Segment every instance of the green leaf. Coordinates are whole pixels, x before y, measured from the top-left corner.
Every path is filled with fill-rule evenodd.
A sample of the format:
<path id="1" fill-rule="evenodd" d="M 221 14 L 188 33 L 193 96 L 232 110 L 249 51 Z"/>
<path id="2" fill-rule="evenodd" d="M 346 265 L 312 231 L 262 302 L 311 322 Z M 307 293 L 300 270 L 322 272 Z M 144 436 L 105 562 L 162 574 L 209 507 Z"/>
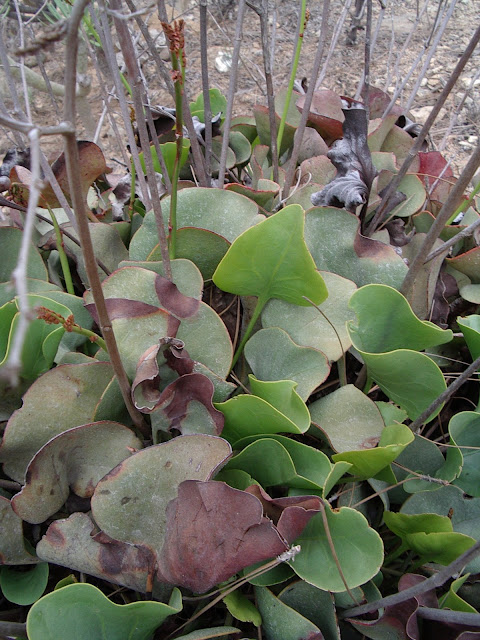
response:
<path id="1" fill-rule="evenodd" d="M 318 626 L 325 640 L 340 640 L 340 638 L 335 609 L 334 600 L 331 594 L 325 591 L 320 590 L 304 581 L 297 581 L 288 585 L 278 596 L 283 603 L 294 609 Z"/>
<path id="2" fill-rule="evenodd" d="M 463 318 L 459 317 L 457 321 L 462 331 L 473 360 L 477 359 L 480 354 L 480 315 L 471 315 Z"/>
<path id="3" fill-rule="evenodd" d="M 363 584 L 377 574 L 383 562 L 383 543 L 378 533 L 370 527 L 364 516 L 354 509 L 343 507 L 334 511 L 325 504 L 326 517 L 330 533 L 338 560 L 349 589 Z M 295 543 L 301 545 L 301 551 L 296 557 L 294 562 L 289 563 L 299 577 L 322 590 L 336 592 L 344 591 L 345 587 L 333 557 L 321 513 L 312 517 Z"/>
<path id="4" fill-rule="evenodd" d="M 336 361 L 344 355 L 352 345 L 346 326 L 346 322 L 355 318 L 353 311 L 349 307 L 349 301 L 356 288 L 353 282 L 330 272 L 321 272 L 329 293 L 328 297 L 319 307 L 320 311 L 312 306 L 308 308 L 299 307 L 282 300 L 271 300 L 265 307 L 262 313 L 262 327 L 279 327 L 285 330 L 296 344 L 317 349 L 324 353 L 330 362 Z"/>
<path id="5" fill-rule="evenodd" d="M 223 600 L 229 612 L 234 618 L 243 622 L 251 622 L 258 628 L 262 623 L 262 618 L 258 610 L 252 602 L 244 595 L 240 591 L 236 590 L 224 597 Z"/>
<path id="6" fill-rule="evenodd" d="M 331 464 L 326 455 L 316 449 L 281 436 L 256 440 L 235 456 L 225 465 L 224 470 L 241 470 L 247 473 L 264 487 L 279 485 L 310 491 L 320 492 L 332 468 Z M 269 463 L 265 464 L 266 459 Z"/>
<path id="7" fill-rule="evenodd" d="M 175 588 L 168 605 L 152 601 L 135 602 L 127 605 L 118 605 L 113 603 L 98 589 L 91 584 L 79 583 L 64 587 L 45 596 L 32 606 L 27 617 L 27 632 L 30 640 L 57 640 L 62 637 L 72 640 L 132 640 L 150 640 L 154 632 L 168 616 L 178 613 L 182 608 L 181 593 Z"/>
<path id="8" fill-rule="evenodd" d="M 213 88 L 209 90 L 210 103 L 212 116 L 215 117 L 220 112 L 223 116 L 226 111 L 226 99 L 218 88 Z M 197 116 L 202 123 L 205 123 L 204 112 L 204 95 L 202 91 L 198 95 L 195 100 L 189 105 L 192 116 Z"/>
<path id="9" fill-rule="evenodd" d="M 452 610 L 473 613 L 479 613 L 476 609 L 460 597 L 456 593 L 468 578 L 470 574 L 465 574 L 450 583 L 449 591 L 439 599 L 439 607 L 443 609 L 447 608 Z"/>
<path id="10" fill-rule="evenodd" d="M 0 282 L 7 282 L 11 281 L 12 273 L 17 264 L 23 234 L 22 230 L 12 227 L 0 227 L 0 245 L 2 248 L 2 258 L 0 262 Z M 32 243 L 28 249 L 27 278 L 34 278 L 46 281 L 48 280 L 47 270 L 41 257 L 39 252 Z"/>
<path id="11" fill-rule="evenodd" d="M 371 449 L 377 445 L 384 428 L 384 423 L 380 413 L 374 402 L 353 385 L 345 385 L 309 405 L 312 421 L 318 426 L 328 439 L 329 443 L 336 452 Z"/>
<path id="12" fill-rule="evenodd" d="M 21 572 L 8 567 L 2 567 L 0 570 L 0 587 L 6 599 L 16 604 L 24 606 L 32 604 L 40 598 L 45 590 L 48 582 L 49 570 L 49 564 L 44 562 L 38 564 L 32 568 Z"/>
<path id="13" fill-rule="evenodd" d="M 287 332 L 277 326 L 255 332 L 246 344 L 245 349 L 245 356 L 249 365 L 257 379 L 268 381 L 283 380 L 292 380 L 298 384 L 296 391 L 302 400 L 306 401 L 315 388 L 321 384 L 329 375 L 330 369 L 325 355 L 317 349 L 298 345 L 290 337 Z"/>
<path id="14" fill-rule="evenodd" d="M 451 438 L 451 445 L 453 445 L 453 451 L 461 454 L 460 460 L 456 459 L 457 467 L 459 471 L 458 477 L 453 483 L 458 486 L 470 496 L 480 497 L 480 414 L 476 412 L 460 412 L 453 416 L 449 424 L 449 431 Z M 447 461 L 451 449 L 449 448 L 447 452 Z"/>
<path id="15" fill-rule="evenodd" d="M 391 287 L 377 284 L 373 284 L 362 287 L 351 296 L 349 306 L 356 312 L 358 325 L 356 327 L 353 322 L 349 322 L 349 332 L 356 349 L 372 353 L 382 353 L 400 349 L 422 350 L 434 345 L 443 344 L 452 340 L 453 334 L 451 330 L 444 330 L 430 322 L 419 320 L 414 314 L 408 302 L 403 295 Z"/>
<path id="16" fill-rule="evenodd" d="M 438 488 L 434 491 L 423 491 L 415 494 L 405 501 L 401 509 L 401 513 L 408 514 L 436 514 L 449 517 L 453 526 L 453 531 L 464 534 L 476 540 L 480 540 L 480 499 L 467 497 L 460 488 L 451 485 L 447 486 L 434 485 Z M 480 572 L 480 560 L 478 556 L 467 565 L 467 571 L 474 573 Z"/>
<path id="17" fill-rule="evenodd" d="M 246 437 L 272 433 L 303 433 L 308 430 L 310 423 L 310 415 L 305 404 L 295 391 L 296 383 L 288 380 L 272 382 L 266 382 L 256 381 L 254 384 L 257 395 L 249 394 L 240 394 L 222 403 L 213 404 L 225 415 L 225 424 L 221 435 L 233 444 Z M 278 402 L 279 408 L 275 407 Z M 250 376 L 252 382 L 254 377 Z"/>
<path id="18" fill-rule="evenodd" d="M 425 354 L 403 349 L 381 354 L 366 353 L 358 349 L 359 352 L 367 366 L 368 374 L 388 397 L 406 411 L 409 417 L 413 420 L 423 413 L 431 404 L 446 388 L 446 382 L 440 369 L 435 362 Z M 428 420 L 433 419 L 442 409 L 443 405 L 429 416 Z"/>
<path id="19" fill-rule="evenodd" d="M 377 240 L 363 237 L 359 232 L 360 221 L 356 216 L 344 210 L 331 207 L 316 207 L 309 210 L 306 216 L 305 229 L 305 240 L 319 270 L 333 272 L 355 282 L 359 287 L 371 283 L 382 283 L 399 289 L 407 272 L 407 267 L 403 260 L 395 251 L 393 247 Z"/>
<path id="20" fill-rule="evenodd" d="M 167 170 L 170 180 L 173 179 L 174 168 L 177 151 L 175 142 L 167 142 L 159 145 Z M 190 149 L 190 140 L 183 138 L 182 141 L 182 149 L 180 157 L 180 169 L 184 166 L 188 158 L 188 154 Z M 150 149 L 154 170 L 158 173 L 162 173 L 162 168 L 154 145 L 151 144 Z M 146 172 L 144 154 L 142 151 L 139 155 L 143 171 Z"/>
<path id="21" fill-rule="evenodd" d="M 475 539 L 461 533 L 453 532 L 453 527 L 450 518 L 430 513 L 415 515 L 407 515 L 403 513 L 396 513 L 385 511 L 384 516 L 385 524 L 401 538 L 406 549 L 411 549 L 425 561 L 432 561 L 444 565 L 448 565 L 475 543 Z"/>
<path id="22" fill-rule="evenodd" d="M 414 433 L 406 426 L 401 424 L 399 425 L 392 425 L 385 427 L 382 433 L 378 447 L 369 450 L 345 452 L 333 455 L 332 458 L 333 462 L 344 461 L 349 462 L 352 466 L 348 473 L 357 476 L 361 479 L 366 479 L 374 477 L 391 464 L 410 443 L 414 438 Z"/>
<path id="23" fill-rule="evenodd" d="M 268 589 L 264 587 L 255 587 L 255 591 L 257 603 L 262 619 L 262 631 L 264 632 L 266 640 L 303 640 L 309 637 L 319 637 L 320 630 L 315 624 L 290 607 L 285 604 L 280 600 Z"/>
<path id="24" fill-rule="evenodd" d="M 214 283 L 223 290 L 240 295 L 257 295 L 262 306 L 271 298 L 277 298 L 306 307 L 309 303 L 302 296 L 310 298 L 314 303 L 319 304 L 328 296 L 327 289 L 322 277 L 317 271 L 303 239 L 304 217 L 303 209 L 298 205 L 289 205 L 271 217 L 241 234 L 231 246 L 217 268 L 213 276 Z"/>

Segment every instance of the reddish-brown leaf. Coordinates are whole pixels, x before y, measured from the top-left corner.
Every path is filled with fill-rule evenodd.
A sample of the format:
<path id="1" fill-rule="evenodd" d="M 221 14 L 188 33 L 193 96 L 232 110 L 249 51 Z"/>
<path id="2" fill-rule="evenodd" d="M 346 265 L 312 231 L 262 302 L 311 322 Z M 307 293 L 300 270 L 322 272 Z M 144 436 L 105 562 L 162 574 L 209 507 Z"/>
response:
<path id="1" fill-rule="evenodd" d="M 204 482 L 187 480 L 180 484 L 177 497 L 167 505 L 167 520 L 165 541 L 159 560 L 159 579 L 188 588 L 201 594 L 249 565 L 277 556 L 289 547 L 272 522 L 264 516 L 261 502 L 253 495 L 233 488 L 221 482 L 213 481 Z"/>
<path id="2" fill-rule="evenodd" d="M 246 492 L 256 496 L 262 504 L 265 515 L 273 521 L 280 533 L 287 542 L 291 543 L 300 535 L 310 519 L 320 510 L 320 498 L 316 496 L 295 496 L 273 499 L 258 485 L 252 485 L 246 489 Z"/>
<path id="3" fill-rule="evenodd" d="M 181 293 L 173 282 L 157 274 L 155 281 L 155 289 L 160 303 L 163 308 L 178 318 L 187 318 L 193 316 L 198 311 L 200 304 L 200 300 L 185 295 Z"/>

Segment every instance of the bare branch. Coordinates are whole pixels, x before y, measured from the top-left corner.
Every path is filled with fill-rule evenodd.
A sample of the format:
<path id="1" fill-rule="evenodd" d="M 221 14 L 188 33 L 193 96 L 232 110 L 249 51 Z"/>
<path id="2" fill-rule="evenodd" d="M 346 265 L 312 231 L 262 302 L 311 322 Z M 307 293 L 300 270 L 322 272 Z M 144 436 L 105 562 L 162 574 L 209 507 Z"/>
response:
<path id="1" fill-rule="evenodd" d="M 454 575 L 460 571 L 480 553 L 480 542 L 476 542 L 473 546 L 440 571 L 424 581 L 400 592 L 375 601 L 346 610 L 340 613 L 342 618 L 346 618 L 355 617 L 378 610 L 385 607 L 396 605 L 441 586 Z"/>
<path id="2" fill-rule="evenodd" d="M 81 243 L 87 275 L 98 314 L 100 326 L 121 391 L 126 406 L 134 424 L 144 436 L 149 436 L 149 430 L 141 415 L 133 405 L 130 393 L 130 385 L 123 366 L 107 309 L 97 269 L 93 247 L 89 229 L 85 203 L 81 188 L 78 149 L 75 135 L 69 132 L 65 137 L 65 156 L 69 186 L 78 227 L 79 237 Z M 76 64 L 78 44 L 78 29 L 85 9 L 89 0 L 76 0 L 70 17 L 66 43 L 65 88 L 64 120 L 73 124 L 75 117 L 75 90 Z"/>
<path id="3" fill-rule="evenodd" d="M 30 186 L 28 206 L 17 265 L 12 273 L 12 279 L 18 295 L 18 304 L 20 315 L 13 341 L 13 345 L 6 363 L 2 368 L 2 375 L 8 378 L 12 385 L 17 385 L 19 380 L 19 374 L 21 370 L 21 361 L 22 351 L 27 330 L 31 320 L 32 316 L 28 301 L 27 273 L 28 261 L 34 227 L 35 213 L 43 184 L 40 178 L 40 157 L 39 134 L 37 129 L 33 128 L 28 132 L 30 147 L 30 153 L 32 177 Z"/>
<path id="4" fill-rule="evenodd" d="M 246 4 L 245 0 L 239 0 L 236 28 L 234 42 L 234 48 L 232 58 L 232 63 L 229 87 L 227 98 L 227 106 L 223 129 L 223 136 L 218 177 L 218 185 L 223 188 L 226 166 L 230 127 L 232 116 L 234 98 L 236 90 L 238 70 L 238 66 L 240 51 L 242 40 L 242 32 L 245 9 Z"/>

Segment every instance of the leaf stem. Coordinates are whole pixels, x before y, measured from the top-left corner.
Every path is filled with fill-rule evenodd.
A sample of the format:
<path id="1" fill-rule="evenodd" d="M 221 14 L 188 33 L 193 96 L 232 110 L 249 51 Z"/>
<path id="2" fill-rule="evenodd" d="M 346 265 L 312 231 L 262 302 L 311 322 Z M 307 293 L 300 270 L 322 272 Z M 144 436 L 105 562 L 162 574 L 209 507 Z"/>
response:
<path id="1" fill-rule="evenodd" d="M 54 229 L 55 233 L 57 250 L 58 251 L 63 274 L 67 291 L 70 295 L 75 295 L 68 259 L 65 252 L 63 240 L 63 235 L 53 210 L 49 206 L 49 211 Z"/>
<path id="2" fill-rule="evenodd" d="M 231 370 L 233 369 L 238 360 L 238 359 L 242 352 L 245 345 L 248 340 L 259 317 L 268 299 L 264 297 L 259 297 L 253 313 L 242 338 L 239 344 L 235 353 L 232 361 Z"/>
<path id="3" fill-rule="evenodd" d="M 48 324 L 61 324 L 66 332 L 70 332 L 85 336 L 91 341 L 99 345 L 102 349 L 108 353 L 108 349 L 104 340 L 94 332 L 82 327 L 74 322 L 74 318 L 72 314 L 67 318 L 65 318 L 60 314 L 53 311 L 43 306 L 41 306 L 36 309 L 38 318 L 43 320 Z"/>

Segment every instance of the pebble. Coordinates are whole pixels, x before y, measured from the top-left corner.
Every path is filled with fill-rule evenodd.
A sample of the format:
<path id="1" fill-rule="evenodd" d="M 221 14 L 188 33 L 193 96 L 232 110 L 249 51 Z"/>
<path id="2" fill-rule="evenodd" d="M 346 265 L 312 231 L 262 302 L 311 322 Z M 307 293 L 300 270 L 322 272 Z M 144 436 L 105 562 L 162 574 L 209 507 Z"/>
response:
<path id="1" fill-rule="evenodd" d="M 461 146 L 464 150 L 468 151 L 473 149 L 473 145 L 467 141 L 463 140 L 458 142 L 459 146 Z"/>

